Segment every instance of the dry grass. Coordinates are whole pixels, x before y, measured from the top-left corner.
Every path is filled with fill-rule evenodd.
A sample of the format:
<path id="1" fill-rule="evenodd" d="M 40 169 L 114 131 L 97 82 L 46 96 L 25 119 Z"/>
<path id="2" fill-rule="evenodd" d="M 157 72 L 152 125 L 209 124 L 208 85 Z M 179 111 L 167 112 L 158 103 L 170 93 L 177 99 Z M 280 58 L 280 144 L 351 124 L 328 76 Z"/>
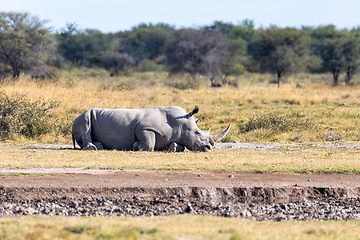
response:
<path id="1" fill-rule="evenodd" d="M 114 218 L 96 218 L 92 217 L 88 218 L 71 218 L 25 217 L 17 219 L 0 219 L 0 239 L 33 239 L 37 240 L 44 239 L 153 239 L 217 239 L 221 240 L 228 239 L 310 239 L 314 239 L 318 240 L 325 239 L 357 239 L 360 234 L 360 227 L 358 221 L 334 222 L 330 221 L 326 222 L 257 222 L 249 220 L 202 216 L 188 215 L 150 218 L 145 217 L 141 218 L 132 218 L 128 217 Z"/>
<path id="2" fill-rule="evenodd" d="M 279 145 L 274 149 L 265 151 L 253 150 L 241 150 L 221 151 L 219 150 L 208 153 L 196 152 L 172 153 L 161 152 L 103 151 L 91 151 L 48 149 L 38 149 L 39 145 L 35 145 L 26 143 L 28 144 L 0 144 L 0 155 L 2 160 L 0 163 L 0 168 L 8 168 L 12 169 L 25 168 L 54 168 L 75 167 L 101 169 L 187 169 L 195 170 L 198 169 L 220 169 L 274 171 L 292 173 L 304 173 L 322 171 L 320 172 L 360 173 L 360 153 L 359 149 L 331 148 L 321 145 L 309 145 L 305 144 L 285 145 Z"/>
<path id="3" fill-rule="evenodd" d="M 70 127 L 73 120 L 84 111 L 92 107 L 121 108 L 142 108 L 160 105 L 166 106 L 175 105 L 183 107 L 189 111 L 197 104 L 200 108 L 200 112 L 197 116 L 202 120 L 199 125 L 202 130 L 210 126 L 215 134 L 231 123 L 233 126 L 225 141 L 254 142 L 289 142 L 298 143 L 336 141 L 358 141 L 360 137 L 358 129 L 360 122 L 360 114 L 358 110 L 360 99 L 359 86 L 345 87 L 346 86 L 333 87 L 317 84 L 316 75 L 298 75 L 288 80 L 289 84 L 283 84 L 280 89 L 273 85 L 267 83 L 269 75 L 257 75 L 241 76 L 238 88 L 227 86 L 219 88 L 211 88 L 203 84 L 197 89 L 182 90 L 167 86 L 168 81 L 181 81 L 182 79 L 168 79 L 165 73 L 145 73 L 113 78 L 107 77 L 104 73 L 93 70 L 75 70 L 63 72 L 57 81 L 35 81 L 23 76 L 18 81 L 5 81 L 0 87 L 8 94 L 21 93 L 33 101 L 40 99 L 61 101 L 60 106 L 53 112 L 54 117 Z M 146 168 L 207 169 L 211 168 L 248 170 L 257 169 L 262 170 L 298 172 L 319 171 L 359 172 L 359 153 L 355 150 L 346 150 L 306 147 L 299 145 L 301 150 L 280 150 L 268 152 L 248 151 L 234 151 L 228 152 L 218 151 L 211 153 L 190 153 L 168 154 L 160 152 L 152 153 L 139 153 L 114 151 L 90 152 L 31 149 L 26 144 L 23 151 L 19 145 L 5 145 L 0 146 L 2 157 L 0 167 L 20 168 L 45 167 L 133 168 Z M 19 137 L 7 142 L 28 144 L 32 142 L 52 143 L 56 142 L 71 144 L 71 135 L 60 136 L 54 128 L 54 133 L 35 139 L 26 139 Z M 250 122 L 261 127 L 252 129 L 247 127 Z M 295 86 L 299 81 L 303 84 L 301 88 Z"/>
<path id="4" fill-rule="evenodd" d="M 203 129 L 210 127 L 216 132 L 224 128 L 227 124 L 232 123 L 233 127 L 226 141 L 264 142 L 274 141 L 279 142 L 306 142 L 334 140 L 355 141 L 360 140 L 360 135 L 357 130 L 360 123 L 360 115 L 358 111 L 360 99 L 359 86 L 347 87 L 343 86 L 335 87 L 312 84 L 309 75 L 308 84 L 300 88 L 296 87 L 296 82 L 305 81 L 303 78 L 293 79 L 279 89 L 275 85 L 252 80 L 259 77 L 270 78 L 266 75 L 244 76 L 239 80 L 239 88 L 227 86 L 220 88 L 211 88 L 206 86 L 206 82 L 198 89 L 190 89 L 182 90 L 167 86 L 166 82 L 176 81 L 171 79 L 167 79 L 165 74 L 150 75 L 144 74 L 127 77 L 108 78 L 92 77 L 92 73 L 85 76 L 69 76 L 61 77 L 56 81 L 44 81 L 36 82 L 25 77 L 15 82 L 11 81 L 5 82 L 0 86 L 7 94 L 20 93 L 25 95 L 29 100 L 37 100 L 41 98 L 45 100 L 58 100 L 62 103 L 56 110 L 54 116 L 70 126 L 74 118 L 86 110 L 94 107 L 105 108 L 143 108 L 161 105 L 165 106 L 178 105 L 190 111 L 196 104 L 201 108 L 198 116 L 202 121 L 198 126 Z M 305 119 L 311 125 L 306 129 L 297 130 L 297 126 L 284 132 L 277 132 L 270 127 L 242 133 L 241 128 L 250 120 L 255 120 L 270 114 L 280 116 L 295 114 L 298 119 Z M 70 134 L 63 138 L 53 130 L 53 134 L 37 139 L 37 141 L 50 142 L 58 141 L 70 143 Z"/>
<path id="5" fill-rule="evenodd" d="M 272 77 L 267 75 L 256 75 L 242 76 L 238 81 L 238 87 L 209 88 L 203 82 L 198 89 L 182 90 L 167 86 L 166 81 L 184 81 L 180 79 L 170 80 L 162 73 L 152 74 L 148 73 L 126 77 L 108 78 L 105 73 L 91 70 L 82 71 L 76 70 L 61 73 L 56 81 L 44 81 L 36 82 L 24 76 L 16 82 L 2 82 L 1 87 L 7 94 L 22 93 L 29 99 L 60 100 L 61 104 L 54 112 L 54 117 L 61 119 L 65 124 L 69 124 L 82 112 L 93 107 L 122 108 L 141 108 L 159 105 L 178 105 L 190 111 L 196 105 L 200 106 L 201 129 L 211 126 L 214 131 L 219 131 L 229 123 L 234 125 L 226 141 L 267 142 L 301 142 L 294 145 L 281 145 L 272 151 L 239 150 L 231 151 L 214 151 L 210 153 L 189 152 L 172 154 L 161 152 L 85 151 L 39 149 L 34 142 L 51 143 L 55 141 L 70 144 L 70 136 L 60 137 L 55 132 L 37 139 L 25 139 L 20 137 L 0 144 L 0 168 L 70 167 L 127 169 L 223 169 L 276 171 L 296 173 L 315 171 L 350 173 L 360 173 L 360 153 L 358 149 L 329 148 L 318 145 L 306 144 L 306 142 L 337 141 L 359 141 L 358 127 L 360 122 L 358 110 L 360 98 L 359 86 L 334 88 L 324 84 L 328 82 L 327 77 L 298 75 L 291 78 L 279 89 L 274 85 L 267 84 Z M 185 215 L 168 217 L 150 218 L 44 218 L 29 217 L 6 219 L 0 219 L 0 239 L 235 239 L 357 239 L 360 234 L 359 222 L 352 221 L 342 222 L 257 222 L 238 219 Z M 273 113 L 279 116 L 294 114 L 312 122 L 311 128 L 299 130 L 294 129 L 284 132 L 275 132 L 271 127 L 245 132 L 240 131 L 250 121 L 260 121 Z M 302 83 L 301 89 L 296 87 L 296 83 Z"/>

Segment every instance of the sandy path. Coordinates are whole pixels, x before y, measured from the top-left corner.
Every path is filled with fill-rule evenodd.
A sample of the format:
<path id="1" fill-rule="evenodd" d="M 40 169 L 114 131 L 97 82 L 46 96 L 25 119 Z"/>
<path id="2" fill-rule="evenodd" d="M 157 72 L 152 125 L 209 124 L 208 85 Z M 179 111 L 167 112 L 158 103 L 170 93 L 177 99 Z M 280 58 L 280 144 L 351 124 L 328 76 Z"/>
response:
<path id="1" fill-rule="evenodd" d="M 261 173 L 253 171 L 207 170 L 186 171 L 182 170 L 96 170 L 86 170 L 78 168 L 53 168 L 51 169 L 16 169 L 12 170 L 0 169 L 0 186 L 9 187 L 55 187 L 59 188 L 68 187 L 360 187 L 360 175 L 328 174 L 322 173 L 300 174 L 270 173 Z"/>

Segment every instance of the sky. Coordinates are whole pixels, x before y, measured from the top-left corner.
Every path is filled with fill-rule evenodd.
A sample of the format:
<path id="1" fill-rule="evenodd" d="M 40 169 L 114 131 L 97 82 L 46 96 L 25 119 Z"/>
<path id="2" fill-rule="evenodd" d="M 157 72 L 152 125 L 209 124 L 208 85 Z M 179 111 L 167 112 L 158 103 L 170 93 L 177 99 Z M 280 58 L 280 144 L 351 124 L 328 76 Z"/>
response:
<path id="1" fill-rule="evenodd" d="M 0 0 L 0 11 L 28 12 L 42 20 L 48 20 L 46 26 L 51 27 L 53 33 L 65 27 L 67 23 L 76 23 L 79 29 L 97 29 L 105 33 L 129 30 L 140 23 L 167 23 L 177 28 L 186 27 L 199 27 L 211 24 L 215 21 L 220 21 L 237 24 L 246 19 L 253 20 L 256 28 L 274 25 L 281 27 L 289 27 L 314 26 L 333 24 L 339 29 L 345 28 L 349 29 L 360 26 L 360 1 L 355 0 L 250 0 L 135 0 L 12 0 Z"/>

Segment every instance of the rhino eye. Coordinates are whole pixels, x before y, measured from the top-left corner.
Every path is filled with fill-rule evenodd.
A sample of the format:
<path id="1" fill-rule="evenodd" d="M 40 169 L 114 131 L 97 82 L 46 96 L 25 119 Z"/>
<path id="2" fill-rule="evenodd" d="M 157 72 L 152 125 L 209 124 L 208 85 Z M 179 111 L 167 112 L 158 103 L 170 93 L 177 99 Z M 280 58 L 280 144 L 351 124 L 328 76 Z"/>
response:
<path id="1" fill-rule="evenodd" d="M 197 131 L 194 133 L 198 136 L 202 134 L 201 133 Z"/>

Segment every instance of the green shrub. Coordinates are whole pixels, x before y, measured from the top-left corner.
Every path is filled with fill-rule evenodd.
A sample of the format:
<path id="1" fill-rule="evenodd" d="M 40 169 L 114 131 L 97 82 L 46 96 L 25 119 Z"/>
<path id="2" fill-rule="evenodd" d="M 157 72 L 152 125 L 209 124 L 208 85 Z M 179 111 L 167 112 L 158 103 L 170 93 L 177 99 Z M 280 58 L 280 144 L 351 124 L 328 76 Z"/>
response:
<path id="1" fill-rule="evenodd" d="M 314 125 L 310 120 L 303 115 L 297 112 L 293 112 L 291 113 L 283 114 L 269 113 L 271 114 L 262 115 L 252 118 L 250 118 L 248 122 L 239 126 L 239 130 L 243 133 L 252 131 L 260 129 L 266 130 L 272 132 L 283 133 L 292 131 L 297 130 L 303 130 L 308 129 L 313 127 Z"/>
<path id="2" fill-rule="evenodd" d="M 74 120 L 74 117 L 72 116 L 64 116 L 62 117 L 57 117 L 55 122 L 54 124 L 55 138 L 55 142 L 58 141 L 61 136 L 65 138 L 69 138 L 67 137 L 71 136 L 72 128 L 72 124 Z"/>
<path id="3" fill-rule="evenodd" d="M 23 95 L 19 94 L 15 94 L 9 97 L 4 91 L 0 91 L 0 139 L 10 139 L 17 135 L 22 135 L 29 138 L 37 137 L 43 134 L 46 134 L 52 131 L 53 126 L 52 121 L 52 116 L 49 112 L 49 110 L 59 105 L 59 101 L 51 101 L 47 102 L 43 100 L 39 100 L 32 102 L 26 99 Z"/>

